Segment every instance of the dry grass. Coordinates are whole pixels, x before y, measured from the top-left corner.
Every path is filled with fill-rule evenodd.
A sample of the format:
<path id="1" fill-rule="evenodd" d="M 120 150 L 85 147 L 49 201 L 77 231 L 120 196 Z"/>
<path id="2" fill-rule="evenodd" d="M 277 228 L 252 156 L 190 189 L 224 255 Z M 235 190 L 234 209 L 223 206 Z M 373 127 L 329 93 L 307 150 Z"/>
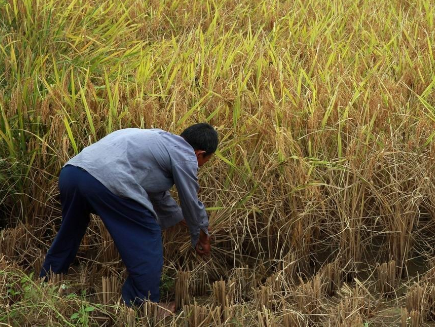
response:
<path id="1" fill-rule="evenodd" d="M 424 324 L 432 319 L 433 283 L 430 273 L 419 281 L 415 263 L 424 262 L 418 272 L 433 268 L 435 232 L 435 147 L 433 141 L 435 134 L 435 41 L 434 12 L 431 0 L 405 1 L 279 1 L 275 0 L 207 1 L 103 0 L 94 1 L 0 0 L 0 218 L 8 226 L 0 232 L 2 285 L 2 323 L 28 325 L 162 325 L 120 305 L 114 295 L 126 273 L 111 238 L 98 218 L 93 218 L 69 277 L 70 299 L 58 296 L 59 286 L 40 286 L 29 273 L 40 270 L 41 262 L 61 222 L 57 180 L 61 166 L 84 147 L 121 127 L 158 127 L 178 133 L 193 122 L 206 121 L 217 127 L 222 141 L 214 160 L 201 171 L 201 197 L 209 211 L 213 238 L 213 257 L 205 262 L 191 252 L 187 230 L 177 229 L 165 232 L 164 299 L 176 299 L 181 310 L 167 325 L 196 324 L 248 325 L 367 324 Z M 355 293 L 364 293 L 372 303 L 360 304 Z M 418 300 L 419 307 L 406 306 L 408 299 Z M 394 313 L 386 316 L 382 303 Z M 176 272 L 185 272 L 189 277 L 180 278 Z"/>

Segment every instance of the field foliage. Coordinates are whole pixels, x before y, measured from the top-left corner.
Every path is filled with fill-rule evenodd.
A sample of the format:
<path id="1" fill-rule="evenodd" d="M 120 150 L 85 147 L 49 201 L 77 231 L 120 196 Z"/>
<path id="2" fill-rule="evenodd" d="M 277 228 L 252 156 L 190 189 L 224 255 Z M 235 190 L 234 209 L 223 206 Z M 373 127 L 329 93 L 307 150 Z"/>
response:
<path id="1" fill-rule="evenodd" d="M 190 124 L 207 121 L 218 129 L 221 143 L 214 159 L 200 171 L 201 197 L 208 209 L 214 242 L 212 259 L 204 264 L 190 253 L 188 232 L 165 232 L 165 273 L 170 281 L 177 276 L 177 270 L 189 271 L 193 280 L 202 273 L 207 275 L 208 296 L 218 298 L 216 281 L 227 280 L 227 291 L 249 280 L 253 287 L 245 292 L 228 292 L 238 302 L 218 305 L 229 311 L 221 324 L 240 325 L 313 324 L 356 325 L 379 320 L 370 305 L 358 303 L 361 298 L 378 300 L 397 288 L 406 277 L 410 295 L 397 293 L 388 324 L 407 323 L 415 324 L 430 320 L 435 298 L 429 277 L 423 293 L 410 287 L 417 258 L 422 270 L 432 268 L 435 206 L 435 11 L 432 0 L 354 1 L 204 0 L 198 1 L 114 0 L 0 0 L 0 213 L 3 227 L 0 252 L 4 254 L 0 274 L 6 287 L 17 273 L 21 278 L 20 294 L 3 296 L 6 309 L 0 320 L 12 324 L 44 325 L 45 321 L 57 325 L 122 324 L 117 318 L 133 322 L 127 308 L 103 308 L 97 299 L 82 295 L 59 299 L 52 286 L 39 286 L 29 274 L 38 267 L 60 223 L 57 181 L 61 166 L 83 148 L 115 130 L 128 127 L 161 128 L 177 134 Z M 100 221 L 94 219 L 77 260 L 96 276 L 124 273 L 110 239 Z M 201 316 L 202 310 L 191 305 L 169 324 L 201 324 L 184 318 L 190 310 L 209 325 L 218 322 Z M 50 314 L 44 317 L 44 308 L 38 312 L 26 287 L 31 283 Z M 406 298 L 419 295 L 421 308 L 406 307 Z M 90 279 L 88 287 L 102 283 Z M 349 314 L 337 319 L 336 311 Z M 27 306 L 32 316 L 25 316 Z"/>

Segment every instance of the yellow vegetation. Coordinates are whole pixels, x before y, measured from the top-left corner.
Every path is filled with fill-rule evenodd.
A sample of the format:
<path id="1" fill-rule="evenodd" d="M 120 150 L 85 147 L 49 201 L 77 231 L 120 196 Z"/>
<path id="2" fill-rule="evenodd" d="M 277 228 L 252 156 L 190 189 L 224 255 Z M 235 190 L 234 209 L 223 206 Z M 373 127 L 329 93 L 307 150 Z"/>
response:
<path id="1" fill-rule="evenodd" d="M 114 245 L 98 218 L 93 218 L 68 281 L 76 296 L 63 300 L 47 286 L 40 286 L 27 274 L 41 267 L 41 261 L 60 224 L 57 178 L 62 165 L 84 147 L 115 130 L 128 127 L 161 128 L 178 134 L 191 123 L 206 121 L 218 128 L 221 143 L 214 159 L 200 171 L 201 197 L 209 210 L 213 239 L 212 258 L 205 263 L 192 254 L 187 231 L 173 229 L 164 233 L 165 275 L 176 280 L 176 288 L 169 287 L 165 297 L 176 299 L 182 314 L 166 325 L 236 325 L 319 324 L 354 325 L 376 321 L 376 310 L 358 299 L 361 293 L 373 301 L 375 290 L 396 300 L 398 309 L 386 324 L 419 324 L 432 319 L 433 281 L 419 282 L 402 295 L 398 290 L 402 278 L 414 280 L 413 259 L 433 259 L 435 200 L 435 48 L 434 10 L 432 0 L 352 1 L 206 0 L 202 1 L 110 0 L 0 0 L 0 224 L 9 224 L 0 234 L 0 262 L 1 322 L 26 325 L 111 324 L 159 324 L 145 319 L 143 313 L 154 313 L 150 306 L 136 313 L 113 304 L 119 297 L 117 279 L 125 273 Z M 45 303 L 42 311 L 23 310 L 34 295 L 24 289 L 30 285 Z M 10 278 L 29 279 L 9 289 Z"/>

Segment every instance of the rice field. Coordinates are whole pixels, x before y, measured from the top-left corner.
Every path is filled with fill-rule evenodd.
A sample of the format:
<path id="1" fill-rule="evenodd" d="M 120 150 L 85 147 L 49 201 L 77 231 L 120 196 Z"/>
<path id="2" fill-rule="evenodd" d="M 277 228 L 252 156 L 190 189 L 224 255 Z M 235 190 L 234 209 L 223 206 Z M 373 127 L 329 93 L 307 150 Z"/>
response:
<path id="1" fill-rule="evenodd" d="M 0 324 L 18 326 L 361 326 L 433 326 L 435 319 L 435 29 L 435 7 L 432 0 L 353 1 L 279 0 L 161 0 L 0 0 Z M 120 291 L 126 272 L 112 240 L 100 219 L 94 216 L 69 275 L 53 277 L 49 284 L 41 284 L 36 277 L 61 221 L 57 181 L 61 167 L 71 157 L 114 130 L 130 127 L 161 128 L 177 134 L 196 122 L 208 122 L 217 128 L 221 141 L 215 157 L 200 170 L 200 198 L 208 209 L 212 239 L 212 257 L 207 261 L 197 258 L 190 247 L 189 233 L 181 227 L 163 232 L 165 262 L 160 290 L 163 301 L 175 301 L 179 308 L 173 317 L 158 321 L 156 304 L 148 303 L 139 309 L 122 306 Z"/>

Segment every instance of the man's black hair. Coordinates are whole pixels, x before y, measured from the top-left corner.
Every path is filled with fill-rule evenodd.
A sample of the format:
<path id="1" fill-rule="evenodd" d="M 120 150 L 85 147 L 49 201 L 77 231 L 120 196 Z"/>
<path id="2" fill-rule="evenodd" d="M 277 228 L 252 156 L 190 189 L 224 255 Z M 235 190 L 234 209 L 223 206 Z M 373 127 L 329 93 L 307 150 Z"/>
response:
<path id="1" fill-rule="evenodd" d="M 216 130 L 210 125 L 206 123 L 199 123 L 191 126 L 185 129 L 180 135 L 196 150 L 204 150 L 206 156 L 212 154 L 216 151 L 218 144 L 218 134 Z"/>

